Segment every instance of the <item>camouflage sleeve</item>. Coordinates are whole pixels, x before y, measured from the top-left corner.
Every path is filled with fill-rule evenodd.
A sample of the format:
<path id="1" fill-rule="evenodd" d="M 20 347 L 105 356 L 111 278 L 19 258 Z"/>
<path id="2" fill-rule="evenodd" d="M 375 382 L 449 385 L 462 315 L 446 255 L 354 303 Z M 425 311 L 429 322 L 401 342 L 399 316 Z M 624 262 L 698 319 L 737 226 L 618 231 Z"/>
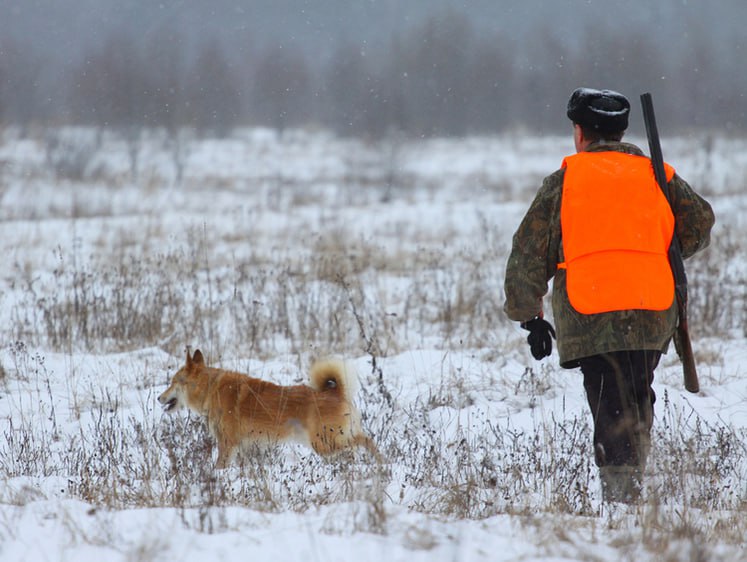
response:
<path id="1" fill-rule="evenodd" d="M 668 184 L 676 224 L 676 233 L 679 239 L 683 258 L 687 258 L 708 246 L 710 242 L 710 233 L 715 221 L 714 213 L 709 203 L 695 192 L 686 181 L 676 174 Z"/>
<path id="2" fill-rule="evenodd" d="M 542 300 L 548 289 L 548 282 L 555 274 L 559 260 L 558 251 L 560 240 L 560 198 L 564 172 L 560 170 L 546 178 L 513 237 L 512 249 L 507 263 L 504 287 L 505 297 L 504 310 L 510 319 L 517 321 L 528 321 L 542 312 Z"/>

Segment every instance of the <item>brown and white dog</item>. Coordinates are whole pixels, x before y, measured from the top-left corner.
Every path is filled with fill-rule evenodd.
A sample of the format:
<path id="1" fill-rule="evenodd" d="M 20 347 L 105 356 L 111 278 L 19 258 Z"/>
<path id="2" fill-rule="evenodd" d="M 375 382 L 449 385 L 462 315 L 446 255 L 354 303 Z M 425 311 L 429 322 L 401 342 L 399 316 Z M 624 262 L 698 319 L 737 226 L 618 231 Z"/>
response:
<path id="1" fill-rule="evenodd" d="M 186 363 L 173 377 L 169 388 L 157 398 L 167 413 L 183 406 L 206 418 L 210 432 L 218 442 L 217 468 L 225 468 L 239 450 L 253 444 L 273 444 L 286 441 L 304 442 L 320 455 L 328 455 L 357 446 L 365 447 L 376 459 L 380 458 L 375 444 L 361 429 L 360 413 L 352 401 L 352 396 L 357 388 L 357 376 L 342 361 L 324 360 L 313 365 L 310 375 L 310 385 L 282 386 L 239 373 L 206 366 L 202 353 L 197 349 L 191 357 L 188 350 Z"/>

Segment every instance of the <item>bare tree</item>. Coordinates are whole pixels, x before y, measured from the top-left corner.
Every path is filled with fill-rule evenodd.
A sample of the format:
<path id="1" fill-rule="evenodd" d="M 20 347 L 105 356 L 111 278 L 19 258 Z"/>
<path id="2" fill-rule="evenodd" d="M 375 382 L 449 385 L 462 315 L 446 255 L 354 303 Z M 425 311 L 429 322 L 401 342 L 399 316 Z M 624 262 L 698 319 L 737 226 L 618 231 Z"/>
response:
<path id="1" fill-rule="evenodd" d="M 179 127 L 191 125 L 206 133 L 225 134 L 238 123 L 262 124 L 282 130 L 314 119 L 342 134 L 385 136 L 394 129 L 413 135 L 459 135 L 469 132 L 492 132 L 514 126 L 527 126 L 538 131 L 559 130 L 565 126 L 562 107 L 572 88 L 581 85 L 616 88 L 629 94 L 651 90 L 661 99 L 659 117 L 673 128 L 720 123 L 734 131 L 747 130 L 743 101 L 747 75 L 733 70 L 740 67 L 742 35 L 736 23 L 747 10 L 745 1 L 730 0 L 707 6 L 692 2 L 684 9 L 681 0 L 663 0 L 642 6 L 634 17 L 598 17 L 600 5 L 571 14 L 548 3 L 546 18 L 534 20 L 536 26 L 522 25 L 522 31 L 508 29 L 519 13 L 495 12 L 506 19 L 482 25 L 478 18 L 484 8 L 448 9 L 442 1 L 438 10 L 423 0 L 409 23 L 393 26 L 360 36 L 350 27 L 346 38 L 297 35 L 287 43 L 288 28 L 277 29 L 275 37 L 251 25 L 231 30 L 206 27 L 204 35 L 190 34 L 182 20 L 152 30 L 146 43 L 126 24 L 117 32 L 97 30 L 104 42 L 88 49 L 80 63 L 69 63 L 62 53 L 38 55 L 53 43 L 55 35 L 29 45 L 10 24 L 0 35 L 0 120 L 22 126 L 35 122 L 89 124 L 119 130 L 130 142 L 133 173 L 137 173 L 137 139 L 143 126 L 164 126 L 173 140 Z M 70 82 L 68 103 L 58 103 L 58 76 Z M 334 9 L 319 9 L 327 18 Z M 620 25 L 623 20 L 641 25 Z M 727 14 L 734 21 L 720 21 Z M 151 10 L 141 1 L 143 12 Z"/>
<path id="2" fill-rule="evenodd" d="M 331 128 L 342 134 L 361 134 L 366 132 L 367 119 L 366 114 L 370 109 L 369 97 L 374 90 L 376 79 L 373 75 L 370 64 L 361 46 L 350 42 L 345 42 L 337 48 L 326 68 L 323 81 L 324 111 L 322 117 Z"/>
<path id="3" fill-rule="evenodd" d="M 219 43 L 213 40 L 203 45 L 187 76 L 186 95 L 191 108 L 191 123 L 199 132 L 225 136 L 238 122 L 241 111 L 241 95 L 233 69 L 227 60 Z"/>
<path id="4" fill-rule="evenodd" d="M 123 34 L 116 34 L 109 37 L 103 48 L 92 52 L 86 56 L 72 75 L 71 94 L 71 105 L 73 113 L 79 121 L 116 130 L 123 136 L 127 143 L 132 177 L 136 180 L 138 175 L 138 164 L 142 131 L 143 127 L 152 124 L 152 94 L 154 90 L 143 57 L 131 37 Z"/>
<path id="5" fill-rule="evenodd" d="M 513 64 L 513 47 L 495 36 L 480 40 L 476 45 L 469 67 L 468 83 L 470 88 L 467 121 L 470 131 L 485 133 L 503 130 L 511 124 L 516 97 L 516 74 Z"/>
<path id="6" fill-rule="evenodd" d="M 185 124 L 186 99 L 184 79 L 186 63 L 184 53 L 184 40 L 178 32 L 170 28 L 161 28 L 150 40 L 145 47 L 146 71 L 148 75 L 148 82 L 152 87 L 148 102 L 150 120 L 153 125 L 165 128 L 171 136 L 174 131 Z"/>
<path id="7" fill-rule="evenodd" d="M 307 62 L 302 52 L 294 47 L 278 45 L 266 51 L 260 58 L 254 78 L 254 84 L 252 90 L 252 107 L 255 112 L 255 118 L 261 124 L 270 126 L 282 133 L 288 126 L 298 125 L 307 121 L 311 114 L 311 76 Z"/>
<path id="8" fill-rule="evenodd" d="M 185 90 L 185 73 L 184 38 L 172 28 L 165 28 L 156 33 L 146 48 L 146 58 L 149 62 L 149 81 L 154 85 L 150 102 L 153 124 L 164 129 L 167 134 L 167 140 L 174 166 L 176 184 L 181 184 L 186 164 L 190 134 L 187 128 L 190 106 Z"/>
<path id="9" fill-rule="evenodd" d="M 405 55 L 401 61 L 400 77 L 403 81 L 408 115 L 412 131 L 418 134 L 432 135 L 437 134 L 454 135 L 463 134 L 466 129 L 466 102 L 470 92 L 468 78 L 469 56 L 472 47 L 474 32 L 471 25 L 464 15 L 449 10 L 443 15 L 431 17 L 405 40 Z"/>
<path id="10" fill-rule="evenodd" d="M 2 38 L 0 42 L 0 123 L 14 124 L 21 127 L 22 134 L 33 121 L 42 118 L 44 114 L 39 93 L 39 80 L 43 70 L 43 64 L 40 58 L 27 46 L 7 38 Z"/>

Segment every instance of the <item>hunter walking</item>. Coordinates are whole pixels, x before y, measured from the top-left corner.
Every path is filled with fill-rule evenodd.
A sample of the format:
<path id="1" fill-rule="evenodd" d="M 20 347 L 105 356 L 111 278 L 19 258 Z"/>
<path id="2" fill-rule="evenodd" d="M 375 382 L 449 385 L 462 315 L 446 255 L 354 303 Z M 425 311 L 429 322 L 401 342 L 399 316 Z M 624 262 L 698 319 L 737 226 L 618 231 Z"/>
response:
<path id="1" fill-rule="evenodd" d="M 605 501 L 637 501 L 649 450 L 655 398 L 651 384 L 661 354 L 667 351 L 678 321 L 673 278 L 667 255 L 674 234 L 678 237 L 684 259 L 708 246 L 714 217 L 711 206 L 665 163 L 669 202 L 656 182 L 650 161 L 637 146 L 622 141 L 630 113 L 629 99 L 615 91 L 580 88 L 573 92 L 566 110 L 572 124 L 576 153 L 564 159 L 561 168 L 546 178 L 514 236 L 505 278 L 505 313 L 529 332 L 528 341 L 535 359 L 550 356 L 555 330 L 543 317 L 543 299 L 553 278 L 552 304 L 561 367 L 580 368 L 594 426 L 594 452 Z"/>

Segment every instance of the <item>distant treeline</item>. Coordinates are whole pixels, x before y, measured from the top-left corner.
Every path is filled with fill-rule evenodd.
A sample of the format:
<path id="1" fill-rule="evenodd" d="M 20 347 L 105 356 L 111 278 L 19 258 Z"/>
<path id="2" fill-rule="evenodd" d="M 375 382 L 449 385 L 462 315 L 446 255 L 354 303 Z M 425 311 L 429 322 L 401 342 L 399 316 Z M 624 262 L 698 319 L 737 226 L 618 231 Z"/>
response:
<path id="1" fill-rule="evenodd" d="M 341 134 L 379 137 L 392 131 L 425 136 L 493 133 L 521 127 L 539 131 L 556 131 L 567 125 L 563 111 L 569 93 L 577 86 L 608 87 L 622 91 L 633 98 L 643 91 L 653 91 L 660 104 L 658 112 L 670 128 L 704 127 L 736 131 L 747 128 L 745 113 L 747 78 L 739 50 L 723 52 L 706 33 L 687 36 L 688 49 L 664 49 L 644 30 L 591 27 L 571 39 L 562 36 L 562 30 L 538 29 L 533 37 L 519 40 L 477 31 L 471 21 L 451 10 L 413 25 L 407 32 L 397 32 L 376 47 L 350 40 L 339 42 L 334 51 L 322 57 L 303 49 L 301 43 L 280 41 L 257 48 L 235 49 L 214 36 L 193 49 L 178 32 L 166 29 L 157 37 L 143 42 L 124 32 L 111 33 L 101 45 L 56 73 L 45 58 L 24 42 L 0 38 L 0 125 L 69 124 L 128 129 L 158 126 L 173 131 L 189 126 L 205 134 L 224 135 L 236 126 L 269 126 L 279 130 L 299 126 L 327 127 Z"/>

